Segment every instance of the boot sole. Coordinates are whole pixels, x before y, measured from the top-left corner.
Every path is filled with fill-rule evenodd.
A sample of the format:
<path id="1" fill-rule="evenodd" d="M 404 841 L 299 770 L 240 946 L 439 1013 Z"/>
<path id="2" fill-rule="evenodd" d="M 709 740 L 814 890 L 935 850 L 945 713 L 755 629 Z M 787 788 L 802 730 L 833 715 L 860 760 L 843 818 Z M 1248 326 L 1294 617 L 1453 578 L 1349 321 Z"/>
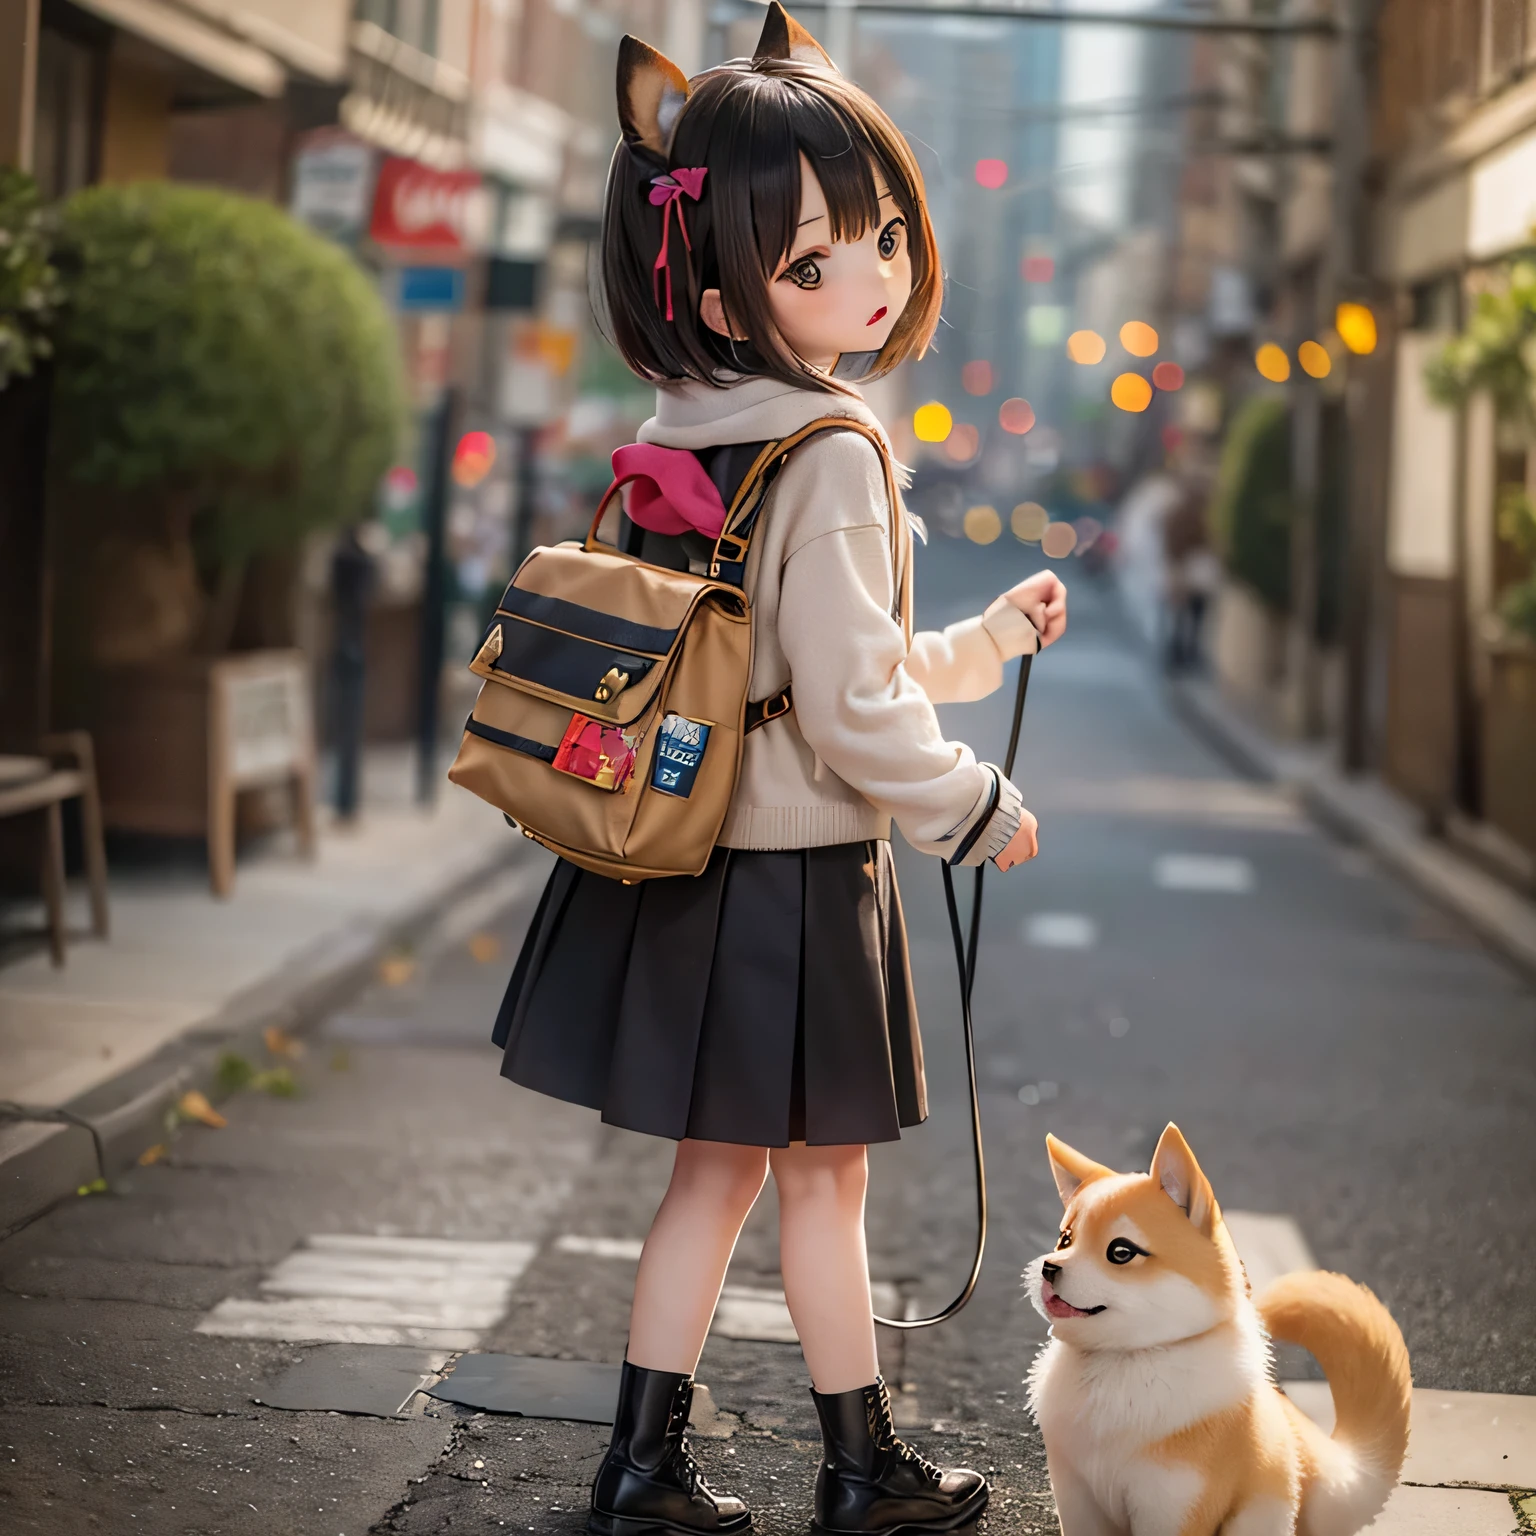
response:
<path id="1" fill-rule="evenodd" d="M 743 1536 L 754 1529 L 750 1515 L 743 1523 L 721 1528 L 715 1533 L 703 1533 L 696 1527 L 679 1525 L 671 1522 L 613 1515 L 592 1511 L 586 1529 L 593 1536 Z"/>
<path id="2" fill-rule="evenodd" d="M 980 1497 L 939 1521 L 910 1523 L 873 1530 L 852 1532 L 824 1526 L 814 1520 L 810 1529 L 814 1536 L 971 1536 L 975 1526 L 985 1512 L 990 1500 L 990 1487 Z"/>

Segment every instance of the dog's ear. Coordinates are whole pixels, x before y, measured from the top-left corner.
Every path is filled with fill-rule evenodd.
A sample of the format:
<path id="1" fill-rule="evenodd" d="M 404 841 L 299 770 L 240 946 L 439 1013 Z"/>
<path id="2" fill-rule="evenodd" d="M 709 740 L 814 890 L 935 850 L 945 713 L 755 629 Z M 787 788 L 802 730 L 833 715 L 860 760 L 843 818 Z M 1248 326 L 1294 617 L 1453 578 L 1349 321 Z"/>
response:
<path id="1" fill-rule="evenodd" d="M 836 65 L 806 29 L 787 14 L 778 0 L 770 0 L 764 26 L 755 51 L 754 60 L 767 59 L 790 60 L 836 71 Z"/>
<path id="2" fill-rule="evenodd" d="M 1112 1176 L 1113 1171 L 1085 1156 L 1048 1133 L 1046 1141 L 1052 1171 L 1063 1205 L 1067 1205 L 1082 1184 L 1101 1177 Z"/>
<path id="3" fill-rule="evenodd" d="M 628 34 L 620 41 L 617 69 L 617 100 L 619 120 L 625 141 L 643 148 L 666 163 L 677 119 L 689 96 L 689 83 L 681 70 L 661 53 Z"/>
<path id="4" fill-rule="evenodd" d="M 1189 1217 L 1194 1226 L 1206 1237 L 1211 1236 L 1219 1219 L 1219 1209 L 1210 1184 L 1177 1126 L 1170 1122 L 1159 1140 L 1149 1174 L 1161 1188 Z"/>

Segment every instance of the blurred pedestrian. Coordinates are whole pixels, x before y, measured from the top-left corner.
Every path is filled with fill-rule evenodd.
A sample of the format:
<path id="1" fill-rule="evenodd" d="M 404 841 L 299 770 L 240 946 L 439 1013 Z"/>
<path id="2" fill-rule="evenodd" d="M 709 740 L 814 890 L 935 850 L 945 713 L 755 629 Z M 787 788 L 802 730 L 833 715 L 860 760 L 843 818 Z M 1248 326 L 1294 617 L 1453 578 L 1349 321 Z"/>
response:
<path id="1" fill-rule="evenodd" d="M 360 795 L 360 765 L 364 727 L 367 612 L 376 581 L 376 564 L 363 539 L 359 524 L 351 524 L 341 532 L 331 559 L 330 578 L 333 624 L 330 701 L 330 735 L 335 756 L 334 806 L 338 819 L 348 821 L 356 817 Z"/>
<path id="2" fill-rule="evenodd" d="M 1187 471 L 1179 478 L 1178 497 L 1162 520 L 1166 629 L 1165 661 L 1168 672 L 1176 674 L 1198 671 L 1203 665 L 1203 633 L 1206 616 L 1219 587 L 1222 571 L 1221 563 L 1211 541 L 1208 520 L 1210 489 L 1204 477 Z"/>

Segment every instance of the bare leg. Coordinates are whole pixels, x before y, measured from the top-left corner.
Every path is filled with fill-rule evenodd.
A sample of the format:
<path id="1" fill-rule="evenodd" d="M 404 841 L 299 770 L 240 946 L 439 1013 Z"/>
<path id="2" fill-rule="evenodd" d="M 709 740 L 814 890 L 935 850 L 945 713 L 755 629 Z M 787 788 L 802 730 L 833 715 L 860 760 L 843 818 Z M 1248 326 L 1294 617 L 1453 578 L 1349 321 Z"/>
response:
<path id="1" fill-rule="evenodd" d="M 767 1152 L 764 1148 L 684 1139 L 678 1145 L 671 1180 L 643 1248 L 633 1300 L 627 1358 L 635 1367 L 690 1375 L 695 1371 L 737 1238 L 767 1175 Z"/>
<path id="2" fill-rule="evenodd" d="M 787 1299 L 815 1390 L 832 1395 L 872 1384 L 879 1375 L 864 1229 L 867 1159 L 864 1145 L 809 1147 L 800 1142 L 769 1154 L 779 1194 L 781 1267 Z"/>

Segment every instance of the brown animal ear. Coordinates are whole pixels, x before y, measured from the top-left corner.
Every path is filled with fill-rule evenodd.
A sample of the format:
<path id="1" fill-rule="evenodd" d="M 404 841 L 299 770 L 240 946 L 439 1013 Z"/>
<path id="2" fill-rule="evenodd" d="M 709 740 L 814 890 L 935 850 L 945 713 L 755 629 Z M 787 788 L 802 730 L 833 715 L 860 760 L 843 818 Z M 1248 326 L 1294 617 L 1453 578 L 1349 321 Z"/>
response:
<path id="1" fill-rule="evenodd" d="M 806 29 L 788 15 L 778 0 L 770 0 L 764 27 L 753 58 L 787 60 L 823 67 L 836 72 L 836 65 Z"/>
<path id="2" fill-rule="evenodd" d="M 1212 1236 L 1220 1214 L 1212 1188 L 1177 1126 L 1170 1122 L 1159 1140 L 1149 1174 L 1173 1201 L 1186 1212 L 1194 1226 L 1205 1236 Z"/>
<path id="3" fill-rule="evenodd" d="M 1062 1202 L 1065 1207 L 1081 1185 L 1095 1179 L 1113 1175 L 1113 1170 L 1092 1160 L 1048 1133 L 1046 1141 L 1052 1171 Z"/>
<path id="4" fill-rule="evenodd" d="M 689 95 L 689 83 L 680 69 L 662 54 L 636 38 L 626 35 L 619 44 L 617 71 L 618 114 L 624 138 L 633 145 L 640 145 L 665 162 L 668 156 L 677 119 Z"/>

